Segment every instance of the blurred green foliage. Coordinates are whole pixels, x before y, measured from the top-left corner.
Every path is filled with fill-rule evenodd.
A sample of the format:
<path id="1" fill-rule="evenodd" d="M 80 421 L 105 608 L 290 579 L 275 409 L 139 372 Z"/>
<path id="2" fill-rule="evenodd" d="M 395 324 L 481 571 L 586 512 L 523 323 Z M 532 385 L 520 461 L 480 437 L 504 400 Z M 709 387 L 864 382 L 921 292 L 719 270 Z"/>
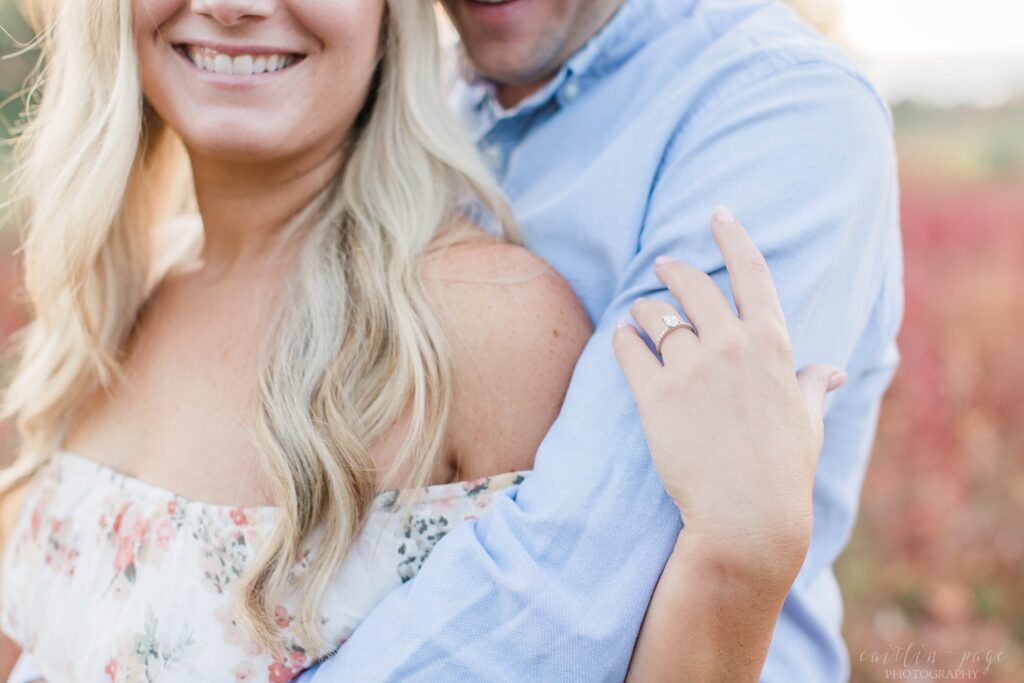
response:
<path id="1" fill-rule="evenodd" d="M 13 0 L 0 0 L 0 104 L 0 137 L 8 139 L 23 109 L 23 99 L 21 95 L 27 77 L 35 62 L 37 55 L 35 50 L 27 49 L 33 38 L 33 33 L 23 20 Z"/>
<path id="2" fill-rule="evenodd" d="M 977 109 L 965 107 L 950 109 L 943 109 L 904 102 L 893 107 L 902 168 L 918 177 L 967 181 L 993 181 L 1012 178 L 1024 178 L 1024 100 L 1018 100 L 993 109 Z"/>
<path id="3" fill-rule="evenodd" d="M 9 172 L 8 155 L 9 141 L 21 121 L 24 108 L 24 91 L 26 80 L 37 59 L 37 51 L 27 48 L 33 37 L 33 33 L 21 16 L 13 0 L 0 0 L 0 207 L 6 205 L 10 183 L 5 182 Z M 0 226 L 4 223 L 2 213 L 0 209 Z"/>

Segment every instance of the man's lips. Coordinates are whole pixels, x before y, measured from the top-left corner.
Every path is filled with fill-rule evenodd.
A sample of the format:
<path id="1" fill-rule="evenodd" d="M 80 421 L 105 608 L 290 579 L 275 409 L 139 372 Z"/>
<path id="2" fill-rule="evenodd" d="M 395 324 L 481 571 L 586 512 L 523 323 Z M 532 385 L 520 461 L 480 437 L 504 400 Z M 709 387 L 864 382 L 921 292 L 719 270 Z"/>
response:
<path id="1" fill-rule="evenodd" d="M 529 4 L 527 0 L 462 0 L 462 4 L 469 13 L 476 15 L 482 19 L 492 21 L 496 20 L 500 21 L 508 19 L 517 14 L 520 7 Z"/>

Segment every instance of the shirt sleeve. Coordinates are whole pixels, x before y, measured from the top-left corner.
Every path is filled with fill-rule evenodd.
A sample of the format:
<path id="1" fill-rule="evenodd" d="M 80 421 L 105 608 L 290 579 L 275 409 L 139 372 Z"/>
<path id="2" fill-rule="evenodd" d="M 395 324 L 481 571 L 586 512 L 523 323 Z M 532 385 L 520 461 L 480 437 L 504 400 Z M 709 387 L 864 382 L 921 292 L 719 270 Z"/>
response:
<path id="1" fill-rule="evenodd" d="M 869 325 L 891 266 L 896 202 L 888 113 L 865 84 L 835 65 L 800 65 L 761 69 L 723 91 L 679 125 L 653 186 L 646 221 L 637 230 L 637 251 L 577 365 L 561 413 L 538 449 L 534 472 L 481 518 L 459 525 L 436 547 L 418 575 L 385 598 L 334 656 L 304 678 L 306 682 L 475 680 L 622 681 L 649 598 L 680 531 L 679 511 L 665 492 L 650 459 L 631 393 L 613 353 L 611 339 L 617 319 L 628 319 L 631 301 L 640 295 L 670 298 L 652 271 L 655 257 L 666 253 L 699 266 L 729 292 L 723 263 L 710 235 L 709 222 L 714 204 L 727 203 L 747 226 L 772 267 L 794 344 L 797 363 L 825 362 L 852 369 L 866 333 L 890 335 L 891 327 Z M 815 539 L 836 540 L 847 531 L 825 520 Z M 831 551 L 803 569 L 816 574 L 830 566 Z M 866 452 L 826 454 L 822 456 L 866 460 Z M 855 499 L 859 481 L 851 481 L 842 494 Z M 857 392 L 858 373 L 853 371 L 845 392 Z M 776 638 L 772 648 L 793 647 L 794 641 Z M 870 420 L 877 395 L 861 411 Z"/>

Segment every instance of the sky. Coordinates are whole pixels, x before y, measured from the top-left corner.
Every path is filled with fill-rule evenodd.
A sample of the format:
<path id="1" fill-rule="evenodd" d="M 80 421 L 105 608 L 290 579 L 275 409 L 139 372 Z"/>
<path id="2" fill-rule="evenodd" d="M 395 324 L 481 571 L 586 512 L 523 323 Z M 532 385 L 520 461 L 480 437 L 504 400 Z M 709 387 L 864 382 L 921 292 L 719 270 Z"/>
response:
<path id="1" fill-rule="evenodd" d="M 1024 96 L 1024 0 L 808 0 L 808 4 L 836 14 L 836 35 L 890 99 L 919 99 L 942 105 L 972 104 L 983 106 L 998 105 L 1010 98 Z"/>

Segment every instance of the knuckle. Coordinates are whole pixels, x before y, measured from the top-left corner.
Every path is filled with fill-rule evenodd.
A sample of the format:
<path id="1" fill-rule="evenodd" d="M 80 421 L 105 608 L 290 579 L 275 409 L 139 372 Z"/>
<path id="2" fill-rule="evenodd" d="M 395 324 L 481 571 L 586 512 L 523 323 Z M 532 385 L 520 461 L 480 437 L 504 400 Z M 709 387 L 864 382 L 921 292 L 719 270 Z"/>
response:
<path id="1" fill-rule="evenodd" d="M 640 301 L 636 301 L 631 307 L 630 312 L 633 318 L 640 326 L 641 332 L 646 330 L 645 322 L 653 316 L 654 304 L 651 300 L 646 298 Z"/>
<path id="2" fill-rule="evenodd" d="M 749 272 L 760 275 L 770 275 L 771 273 L 769 266 L 763 256 L 759 253 L 746 260 L 745 267 Z"/>
<path id="3" fill-rule="evenodd" d="M 782 342 L 777 341 L 768 343 L 771 350 L 772 357 L 784 365 L 789 369 L 792 364 L 793 357 L 792 350 L 788 342 Z"/>
<path id="4" fill-rule="evenodd" d="M 669 276 L 673 284 L 684 290 L 707 286 L 709 283 L 713 284 L 712 278 L 701 270 L 685 264 L 677 263 L 674 268 L 670 271 Z"/>
<path id="5" fill-rule="evenodd" d="M 772 356 L 778 358 L 789 358 L 792 354 L 792 347 L 788 332 L 784 324 L 773 321 L 751 323 L 751 330 L 763 343 L 763 347 L 769 350 Z"/>
<path id="6" fill-rule="evenodd" d="M 728 328 L 719 332 L 716 339 L 715 345 L 719 355 L 729 360 L 740 360 L 747 354 L 747 341 L 744 335 L 739 331 L 733 328 Z"/>
<path id="7" fill-rule="evenodd" d="M 792 358 L 792 346 L 787 336 L 778 332 L 777 329 L 767 333 L 765 337 L 765 345 L 774 359 L 789 362 Z"/>
<path id="8" fill-rule="evenodd" d="M 787 365 L 792 365 L 793 355 L 793 344 L 790 340 L 790 335 L 786 334 L 785 326 L 773 323 L 769 323 L 764 330 L 764 338 L 765 344 L 773 358 L 784 361 Z"/>

